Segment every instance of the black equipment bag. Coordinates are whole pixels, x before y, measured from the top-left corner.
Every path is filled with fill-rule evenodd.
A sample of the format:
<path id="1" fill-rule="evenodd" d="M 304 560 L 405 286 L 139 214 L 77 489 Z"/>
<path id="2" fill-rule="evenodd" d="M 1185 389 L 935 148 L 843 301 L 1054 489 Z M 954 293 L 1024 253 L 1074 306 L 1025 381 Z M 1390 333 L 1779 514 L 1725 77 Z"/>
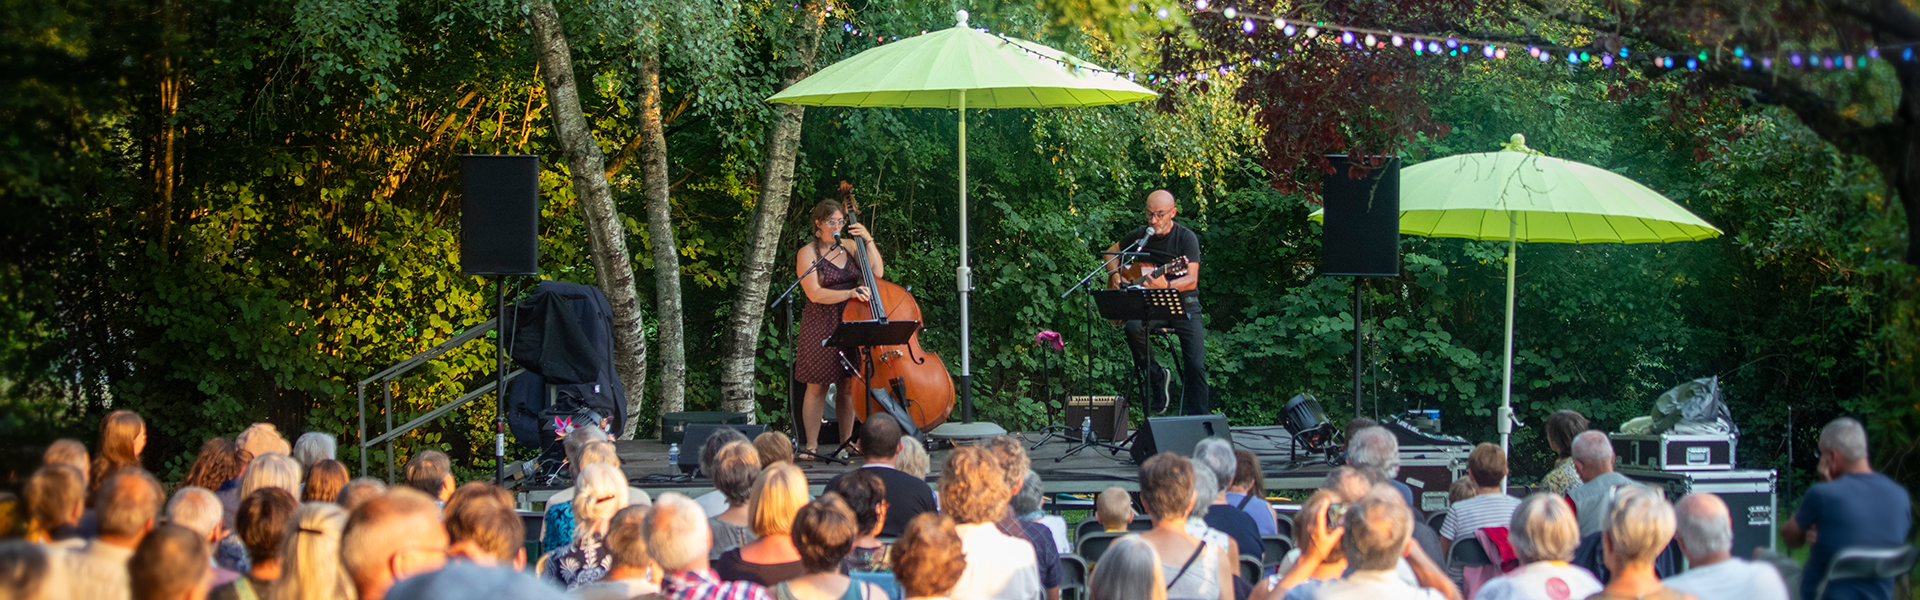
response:
<path id="1" fill-rule="evenodd" d="M 626 422 L 626 392 L 614 369 L 610 304 L 599 290 L 592 286 L 543 280 L 529 296 L 509 307 L 504 329 L 511 359 L 527 371 L 509 383 L 509 427 L 517 444 L 542 450 L 555 438 L 553 416 L 572 416 L 575 425 L 584 424 L 587 412 L 609 419 L 608 434 L 618 436 Z M 550 383 L 554 389 L 550 400 L 547 388 Z"/>

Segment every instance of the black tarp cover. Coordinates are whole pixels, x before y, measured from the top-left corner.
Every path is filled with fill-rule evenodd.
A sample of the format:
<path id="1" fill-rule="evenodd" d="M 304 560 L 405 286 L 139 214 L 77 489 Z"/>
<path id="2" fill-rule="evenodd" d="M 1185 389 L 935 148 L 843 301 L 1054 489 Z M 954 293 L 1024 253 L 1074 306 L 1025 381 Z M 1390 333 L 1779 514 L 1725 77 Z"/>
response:
<path id="1" fill-rule="evenodd" d="M 596 287 L 553 281 L 542 281 L 529 296 L 508 307 L 505 330 L 510 356 L 516 364 L 529 371 L 509 383 L 509 427 L 517 443 L 534 448 L 545 448 L 554 435 L 549 411 L 568 413 L 587 408 L 609 419 L 609 433 L 617 435 L 624 429 L 626 398 L 624 387 L 614 370 L 610 304 Z M 549 406 L 546 384 L 555 385 L 553 405 Z"/>

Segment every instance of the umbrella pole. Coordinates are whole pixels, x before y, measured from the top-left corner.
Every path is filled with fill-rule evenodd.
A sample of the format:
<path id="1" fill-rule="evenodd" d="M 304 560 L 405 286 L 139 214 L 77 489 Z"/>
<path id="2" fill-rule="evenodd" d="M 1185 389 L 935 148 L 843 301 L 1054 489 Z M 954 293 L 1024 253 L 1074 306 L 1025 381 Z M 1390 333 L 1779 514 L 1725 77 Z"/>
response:
<path id="1" fill-rule="evenodd" d="M 960 306 L 961 375 L 959 381 L 963 423 L 971 423 L 973 419 L 970 355 L 970 324 L 969 299 L 971 288 L 968 244 L 967 143 L 966 118 L 966 90 L 962 89 L 959 93 L 958 137 L 959 141 L 959 208 L 960 262 L 956 274 Z"/>
<path id="2" fill-rule="evenodd" d="M 1515 291 L 1515 279 L 1517 259 L 1517 214 L 1509 211 L 1509 249 L 1507 261 L 1504 370 L 1502 397 L 1502 404 L 1496 416 L 1497 428 L 1501 437 L 1501 447 L 1503 454 L 1510 454 L 1509 446 L 1513 423 L 1513 411 L 1511 405 L 1511 396 L 1513 361 L 1513 342 Z M 1504 493 L 1508 482 L 1503 477 L 1501 486 Z"/>

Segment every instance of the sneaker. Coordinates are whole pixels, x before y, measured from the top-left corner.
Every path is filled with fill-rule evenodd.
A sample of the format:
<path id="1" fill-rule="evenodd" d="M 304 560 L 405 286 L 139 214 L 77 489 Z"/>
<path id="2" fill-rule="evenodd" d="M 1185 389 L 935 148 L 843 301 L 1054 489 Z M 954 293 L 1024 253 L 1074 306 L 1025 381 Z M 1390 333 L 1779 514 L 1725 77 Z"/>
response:
<path id="1" fill-rule="evenodd" d="M 1171 370 L 1157 365 L 1149 368 L 1149 391 L 1152 396 L 1149 406 L 1154 414 L 1165 414 L 1170 405 L 1170 390 Z"/>

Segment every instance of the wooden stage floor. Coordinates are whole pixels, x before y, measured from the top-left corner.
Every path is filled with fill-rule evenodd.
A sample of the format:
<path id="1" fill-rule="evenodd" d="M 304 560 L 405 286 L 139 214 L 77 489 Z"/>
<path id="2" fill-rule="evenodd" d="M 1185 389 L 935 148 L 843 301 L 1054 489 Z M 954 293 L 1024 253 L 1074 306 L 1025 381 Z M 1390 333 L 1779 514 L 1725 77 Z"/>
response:
<path id="1" fill-rule="evenodd" d="M 1114 453 L 1105 449 L 1087 448 L 1070 457 L 1061 458 L 1075 443 L 1057 438 L 1030 452 L 1034 469 L 1042 478 L 1047 493 L 1096 493 L 1112 486 L 1138 492 L 1137 468 L 1125 451 Z M 1288 433 L 1280 426 L 1233 427 L 1231 436 L 1235 447 L 1251 451 L 1260 457 L 1265 475 L 1265 485 L 1268 490 L 1317 489 L 1330 469 L 1323 454 L 1310 458 L 1303 455 L 1297 462 L 1288 459 Z M 616 449 L 624 464 L 624 470 L 633 485 L 655 494 L 672 491 L 699 495 L 712 489 L 711 480 L 704 478 L 689 478 L 667 481 L 666 476 L 674 471 L 666 461 L 667 447 L 656 440 L 616 442 Z M 836 475 L 857 466 L 857 458 L 854 465 L 842 465 L 820 462 L 800 462 L 815 493 L 819 493 L 826 482 Z M 932 469 L 927 478 L 937 482 L 940 467 L 950 450 L 942 447 L 931 454 Z M 1030 446 L 1045 434 L 1029 432 L 1015 434 L 1027 439 Z M 682 447 L 682 452 L 695 452 L 699 450 Z"/>

